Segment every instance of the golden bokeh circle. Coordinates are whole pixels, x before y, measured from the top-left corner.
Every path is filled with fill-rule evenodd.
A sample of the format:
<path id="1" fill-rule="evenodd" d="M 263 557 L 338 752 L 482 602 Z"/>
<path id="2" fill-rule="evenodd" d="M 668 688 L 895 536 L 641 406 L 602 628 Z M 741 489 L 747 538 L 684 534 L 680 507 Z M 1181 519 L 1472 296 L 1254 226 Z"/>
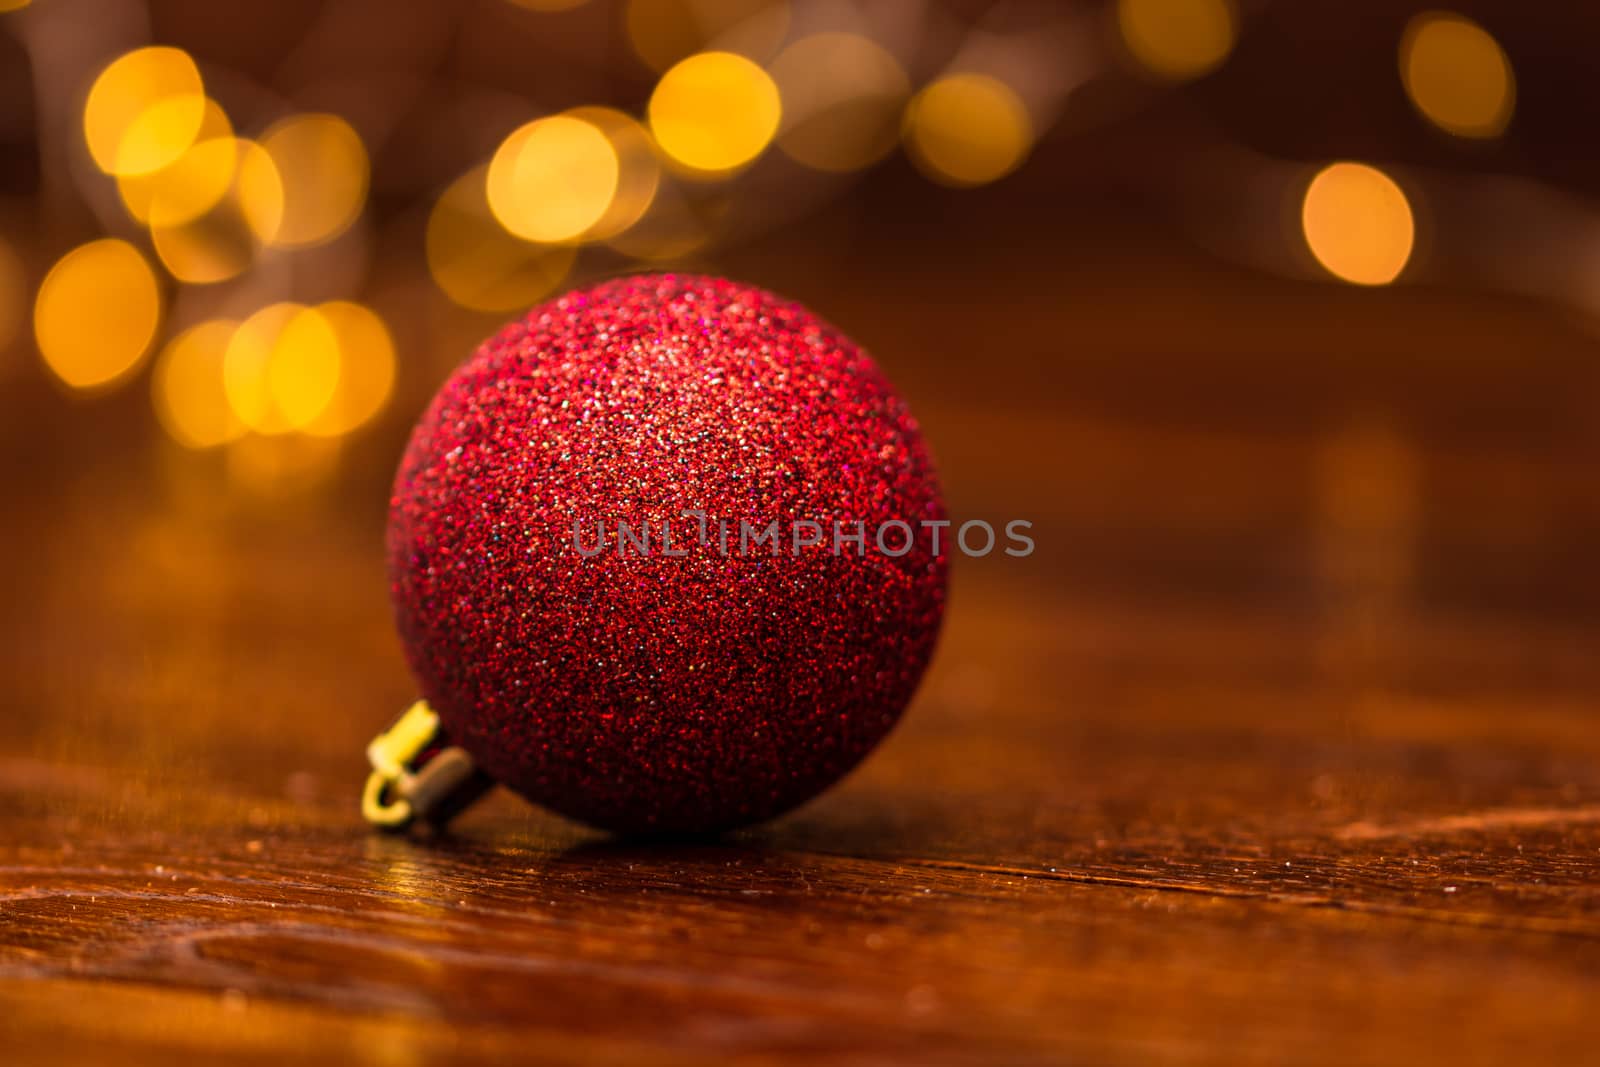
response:
<path id="1" fill-rule="evenodd" d="M 349 433 L 369 421 L 381 411 L 392 391 L 396 370 L 396 359 L 393 338 L 379 314 L 363 305 L 347 301 L 334 301 L 318 305 L 316 310 L 331 329 L 338 348 L 338 380 L 331 399 L 323 411 L 303 426 L 304 432 L 315 436 L 332 437 Z"/>
<path id="2" fill-rule="evenodd" d="M 1354 284 L 1372 286 L 1388 284 L 1398 277 L 1411 257 L 1415 239 L 1415 223 L 1409 202 L 1397 183 L 1377 168 L 1354 162 L 1337 162 L 1319 171 L 1307 187 L 1300 217 L 1307 244 L 1318 262 L 1334 276 Z"/>
<path id="3" fill-rule="evenodd" d="M 1232 0 L 1117 0 L 1117 24 L 1122 41 L 1128 52 L 1144 70 L 1164 80 L 1178 81 L 1196 78 L 1218 67 L 1232 51 L 1237 37 L 1238 21 Z"/>
<path id="4" fill-rule="evenodd" d="M 780 149 L 798 162 L 815 170 L 840 173 L 859 170 L 885 157 L 897 144 L 899 119 L 910 91 L 909 79 L 898 61 L 877 43 L 856 34 L 828 32 L 811 35 L 791 44 L 771 63 L 771 74 L 780 92 L 785 126 L 777 141 Z"/>
<path id="5" fill-rule="evenodd" d="M 727 52 L 701 52 L 682 61 L 663 74 L 648 103 L 649 126 L 664 155 L 690 172 L 714 177 L 731 173 L 753 162 L 771 143 L 779 127 L 782 106 L 776 85 L 764 69 L 745 57 Z"/>
<path id="6" fill-rule="evenodd" d="M 54 265 L 40 285 L 34 308 L 35 335 L 41 355 L 54 374 L 70 387 L 85 389 L 109 385 L 131 374 L 149 350 L 161 318 L 162 302 L 156 275 L 142 254 L 130 244 L 117 238 L 95 240 L 72 250 Z"/>
<path id="7" fill-rule="evenodd" d="M 171 164 L 191 145 L 199 133 L 206 113 L 206 99 L 200 73 L 190 55 L 177 48 L 154 46 L 133 50 L 110 63 L 92 83 L 84 108 L 84 132 L 89 153 L 100 170 L 113 175 L 149 174 Z"/>
<path id="8" fill-rule="evenodd" d="M 332 402 L 340 376 L 339 342 L 329 321 L 316 309 L 288 301 L 263 307 L 240 324 L 229 340 L 223 356 L 223 380 L 225 395 L 235 415 L 250 429 L 267 435 L 308 428 Z"/>
<path id="9" fill-rule="evenodd" d="M 240 161 L 239 143 L 233 138 L 225 136 L 196 142 L 171 165 L 156 174 L 149 200 L 144 206 L 144 221 L 152 230 L 175 227 L 199 217 L 217 205 L 227 194 L 234 181 Z"/>
<path id="10" fill-rule="evenodd" d="M 365 146 L 355 129 L 338 115 L 314 113 L 293 115 L 273 125 L 260 137 L 260 146 L 269 156 L 281 184 L 281 221 L 267 241 L 292 248 L 322 244 L 344 233 L 359 216 L 365 204 L 370 178 L 370 163 Z"/>
<path id="11" fill-rule="evenodd" d="M 233 141 L 236 165 L 223 198 L 200 216 L 175 225 L 151 224 L 151 241 L 158 258 L 173 277 L 189 284 L 214 284 L 237 276 L 254 264 L 263 246 L 276 236 L 284 215 L 284 191 L 272 158 L 260 145 L 244 138 Z"/>
<path id="12" fill-rule="evenodd" d="M 157 358 L 152 379 L 152 397 L 159 421 L 172 439 L 191 449 L 211 448 L 239 438 L 247 429 L 232 409 L 225 389 L 223 360 L 238 324 L 232 320 L 221 319 L 202 322 L 184 331 L 167 343 Z"/>
<path id="13" fill-rule="evenodd" d="M 656 197 L 662 178 L 658 150 L 648 130 L 634 118 L 616 109 L 598 106 L 585 106 L 570 109 L 566 114 L 590 124 L 605 135 L 617 158 L 619 170 L 615 192 L 605 213 L 582 235 L 585 240 L 604 241 L 625 231 L 645 215 Z"/>
<path id="14" fill-rule="evenodd" d="M 225 193 L 237 165 L 237 152 L 231 151 L 219 152 L 210 142 L 222 139 L 231 142 L 234 134 L 231 122 L 219 104 L 208 98 L 200 129 L 193 143 L 168 165 L 148 174 L 116 176 L 117 188 L 125 208 L 133 219 L 143 224 L 175 225 L 198 216 L 215 204 Z"/>
<path id="15" fill-rule="evenodd" d="M 975 73 L 955 73 L 934 81 L 915 96 L 907 109 L 902 133 L 912 159 L 924 173 L 938 182 L 956 186 L 974 186 L 994 181 L 1017 169 L 1031 147 L 1033 136 L 1032 125 L 1023 103 L 1009 86 L 991 76 Z"/>
<path id="16" fill-rule="evenodd" d="M 567 114 L 538 119 L 517 129 L 504 140 L 492 158 L 486 175 L 486 197 L 492 213 L 509 232 L 526 240 L 555 243 L 576 239 L 603 219 L 617 191 L 621 166 L 616 151 L 604 132 L 586 120 Z"/>
<path id="17" fill-rule="evenodd" d="M 1427 12 L 1413 18 L 1402 35 L 1399 60 L 1402 82 L 1412 103 L 1428 120 L 1449 133 L 1467 138 L 1492 138 L 1504 132 L 1515 108 L 1515 77 L 1508 57 L 1496 40 L 1476 22 L 1453 13 Z"/>

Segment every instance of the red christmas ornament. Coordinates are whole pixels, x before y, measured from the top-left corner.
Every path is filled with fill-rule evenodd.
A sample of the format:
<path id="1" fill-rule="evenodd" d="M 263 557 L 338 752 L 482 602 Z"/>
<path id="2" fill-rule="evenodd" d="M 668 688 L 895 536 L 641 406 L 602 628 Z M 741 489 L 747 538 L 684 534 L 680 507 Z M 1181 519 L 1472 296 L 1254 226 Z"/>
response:
<path id="1" fill-rule="evenodd" d="M 803 307 L 755 288 L 705 276 L 647 275 L 612 280 L 541 305 L 491 338 L 448 379 L 413 433 L 395 481 L 387 540 L 393 604 L 408 661 L 445 734 L 491 778 L 566 816 L 618 832 L 711 832 L 769 818 L 808 800 L 853 768 L 897 722 L 932 654 L 945 600 L 948 530 L 933 465 L 907 408 L 865 353 Z"/>

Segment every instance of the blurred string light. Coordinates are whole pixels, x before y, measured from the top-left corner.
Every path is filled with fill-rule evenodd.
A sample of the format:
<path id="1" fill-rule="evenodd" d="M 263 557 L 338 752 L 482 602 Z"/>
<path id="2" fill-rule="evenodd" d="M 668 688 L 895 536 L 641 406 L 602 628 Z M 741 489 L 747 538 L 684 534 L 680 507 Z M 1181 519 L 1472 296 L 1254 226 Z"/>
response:
<path id="1" fill-rule="evenodd" d="M 1237 17 L 1231 0 L 1117 0 L 1117 23 L 1121 38 L 1129 53 L 1146 71 L 1160 78 L 1173 81 L 1194 79 L 1218 67 L 1233 49 L 1237 34 Z"/>
<path id="2" fill-rule="evenodd" d="M 304 432 L 318 437 L 335 437 L 349 433 L 369 421 L 382 410 L 392 391 L 396 369 L 395 347 L 391 334 L 380 316 L 365 306 L 350 301 L 334 301 L 319 305 L 314 309 L 330 327 L 337 345 L 338 373 L 336 385 L 328 404 L 303 427 Z"/>
<path id="3" fill-rule="evenodd" d="M 152 396 L 159 421 L 173 439 L 189 448 L 200 449 L 214 447 L 236 439 L 246 433 L 246 426 L 230 406 L 223 379 L 223 360 L 238 323 L 231 320 L 211 320 L 192 327 L 171 340 L 158 356 L 152 378 Z"/>
<path id="4" fill-rule="evenodd" d="M 106 67 L 92 85 L 84 108 L 84 129 L 87 146 L 96 165 L 108 174 L 123 175 L 149 174 L 171 164 L 196 140 L 206 113 L 206 99 L 200 74 L 193 60 L 183 50 L 167 47 L 145 47 L 125 54 Z"/>
<path id="5" fill-rule="evenodd" d="M 887 155 L 896 145 L 899 119 L 910 91 L 909 79 L 897 60 L 879 45 L 860 35 L 828 32 L 807 36 L 788 46 L 770 65 L 782 104 L 784 128 L 777 142 L 782 151 L 805 166 L 828 172 L 849 172 L 869 166 Z"/>
<path id="6" fill-rule="evenodd" d="M 552 291 L 567 277 L 576 254 L 572 244 L 542 245 L 520 239 L 504 229 L 491 212 L 487 199 L 487 166 L 479 166 L 448 186 L 433 208 L 426 227 L 425 250 L 429 272 L 436 285 L 454 302 L 472 310 L 497 312 L 525 308 Z"/>
<path id="7" fill-rule="evenodd" d="M 168 165 L 150 173 L 116 176 L 118 192 L 129 215 L 140 223 L 173 226 L 193 219 L 215 205 L 226 192 L 237 163 L 232 124 L 216 101 L 206 99 L 201 126 L 194 141 Z"/>
<path id="8" fill-rule="evenodd" d="M 294 430 L 317 437 L 338 437 L 357 429 L 381 411 L 392 390 L 396 364 L 393 340 L 381 318 L 369 308 L 343 300 L 310 307 L 276 303 L 241 323 L 223 319 L 207 321 L 182 332 L 161 351 L 152 380 L 152 396 L 159 419 L 172 438 L 189 448 L 205 449 L 235 441 L 251 430 L 272 435 Z"/>
<path id="9" fill-rule="evenodd" d="M 1301 215 L 1306 239 L 1315 258 L 1331 273 L 1348 282 L 1363 285 L 1383 285 L 1395 280 L 1408 262 L 1414 245 L 1414 223 L 1411 208 L 1402 190 L 1391 178 L 1373 167 L 1353 162 L 1339 162 L 1326 167 L 1313 178 L 1305 193 Z"/>
<path id="10" fill-rule="evenodd" d="M 782 113 L 779 92 L 771 77 L 753 61 L 729 52 L 703 52 L 681 61 L 662 76 L 647 105 L 650 128 L 663 153 L 690 173 L 711 177 L 730 174 L 754 161 L 774 139 Z"/>
<path id="11" fill-rule="evenodd" d="M 328 319 L 315 309 L 286 301 L 263 308 L 241 323 L 229 340 L 223 355 L 223 389 L 233 413 L 250 429 L 265 435 L 307 428 L 331 403 L 340 378 L 338 340 Z"/>
<path id="12" fill-rule="evenodd" d="M 1453 135 L 1471 138 L 1493 138 L 1502 133 L 1511 119 L 1515 103 L 1515 80 L 1510 61 L 1496 40 L 1478 24 L 1460 15 L 1434 11 L 1414 16 L 1402 36 L 1399 59 L 1401 78 L 1411 102 L 1431 122 Z"/>
<path id="13" fill-rule="evenodd" d="M 557 115 L 529 122 L 509 135 L 491 158 L 486 177 L 486 199 L 494 216 L 512 234 L 530 241 L 561 242 L 577 238 L 599 222 L 608 211 L 619 185 L 620 162 L 610 139 L 596 126 L 572 115 Z"/>
<path id="14" fill-rule="evenodd" d="M 617 159 L 619 171 L 617 185 L 609 207 L 583 236 L 590 240 L 605 240 L 625 231 L 643 217 L 655 198 L 661 181 L 661 169 L 657 149 L 649 133 L 636 119 L 616 109 L 595 106 L 573 108 L 565 114 L 593 125 L 607 138 Z"/>
<path id="15" fill-rule="evenodd" d="M 1016 169 L 1030 149 L 1033 137 L 1032 124 L 1022 102 L 1011 88 L 991 76 L 975 73 L 959 73 L 943 76 L 922 89 L 912 100 L 905 114 L 903 136 L 912 159 L 925 174 L 946 185 L 971 186 L 992 182 Z"/>
<path id="16" fill-rule="evenodd" d="M 777 52 L 788 32 L 791 18 L 789 4 L 780 0 L 629 0 L 623 17 L 629 41 L 640 58 L 655 71 L 666 71 L 684 58 L 706 49 L 732 52 L 763 62 Z"/>
<path id="17" fill-rule="evenodd" d="M 0 13 L 5 13 L 20 10 L 28 6 L 31 0 L 0 0 Z"/>
<path id="18" fill-rule="evenodd" d="M 138 250 L 123 240 L 107 239 L 96 240 L 72 250 L 54 265 L 41 284 L 34 307 L 34 328 L 39 349 L 47 365 L 63 382 L 77 389 L 108 385 L 131 372 L 150 349 L 161 317 L 162 301 L 155 273 Z"/>
<path id="19" fill-rule="evenodd" d="M 367 152 L 359 135 L 344 119 L 332 114 L 299 114 L 276 123 L 260 137 L 260 146 L 270 158 L 282 184 L 282 221 L 265 240 L 288 248 L 321 244 L 338 236 L 352 225 L 364 207 L 370 179 L 370 166 Z"/>
<path id="20" fill-rule="evenodd" d="M 256 259 L 263 245 L 274 241 L 284 218 L 284 187 L 271 156 L 258 143 L 245 139 L 232 139 L 230 159 L 233 165 L 222 196 L 201 216 L 169 226 L 152 220 L 151 241 L 159 260 L 176 279 L 191 284 L 210 284 L 233 278 L 247 269 Z"/>
<path id="21" fill-rule="evenodd" d="M 199 142 L 192 146 L 172 165 L 157 173 L 166 179 L 158 183 L 146 207 L 146 225 L 156 230 L 173 228 L 196 219 L 220 203 L 228 193 L 240 166 L 242 153 L 241 142 L 231 137 L 224 136 Z"/>

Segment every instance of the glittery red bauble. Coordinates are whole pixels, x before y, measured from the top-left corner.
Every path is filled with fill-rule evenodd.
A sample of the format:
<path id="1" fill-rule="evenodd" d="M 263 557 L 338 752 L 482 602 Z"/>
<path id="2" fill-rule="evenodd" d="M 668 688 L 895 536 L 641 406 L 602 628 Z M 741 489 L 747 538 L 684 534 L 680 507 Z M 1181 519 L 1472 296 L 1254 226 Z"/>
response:
<path id="1" fill-rule="evenodd" d="M 854 767 L 892 727 L 912 695 L 934 646 L 945 595 L 949 530 L 934 552 L 931 524 L 946 518 L 932 463 L 904 403 L 861 349 L 802 307 L 758 289 L 714 278 L 651 274 L 609 281 L 538 307 L 488 341 L 448 380 L 416 428 L 397 474 L 387 536 L 396 620 L 414 673 L 449 735 L 495 779 L 563 815 L 621 832 L 693 832 L 728 828 L 774 816 L 814 796 Z M 824 536 L 813 546 L 809 526 L 795 538 L 797 519 L 814 521 Z M 639 528 L 647 528 L 649 556 L 636 552 Z M 758 537 L 775 520 L 781 536 L 771 543 Z M 753 545 L 742 547 L 740 520 L 750 523 Z M 623 545 L 617 522 L 628 523 L 635 539 Z M 672 556 L 662 550 L 662 524 L 670 530 Z"/>

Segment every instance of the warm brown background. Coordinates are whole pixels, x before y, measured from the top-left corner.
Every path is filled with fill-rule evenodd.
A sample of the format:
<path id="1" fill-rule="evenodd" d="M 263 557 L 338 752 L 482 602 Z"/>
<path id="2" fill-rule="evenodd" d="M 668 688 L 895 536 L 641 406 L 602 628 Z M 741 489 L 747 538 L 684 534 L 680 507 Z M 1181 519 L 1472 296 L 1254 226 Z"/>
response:
<path id="1" fill-rule="evenodd" d="M 788 819 L 717 843 L 649 848 L 607 841 L 497 795 L 438 843 L 369 834 L 355 812 L 364 741 L 412 696 L 388 621 L 380 552 L 387 478 L 412 414 L 489 319 L 432 308 L 400 320 L 401 393 L 380 424 L 351 441 L 329 480 L 267 495 L 229 491 L 222 457 L 186 453 L 159 436 L 141 388 L 89 400 L 63 394 L 21 342 L 10 351 L 0 428 L 0 708 L 0 1039 L 11 1062 L 442 1062 L 525 1055 L 548 1061 L 699 1062 L 726 1054 L 763 1062 L 1586 1063 L 1600 1047 L 1600 418 L 1600 341 L 1574 308 L 1482 283 L 1450 251 L 1496 238 L 1489 223 L 1436 237 L 1415 283 L 1375 291 L 1273 275 L 1227 258 L 1191 223 L 1209 137 L 1293 162 L 1352 156 L 1420 165 L 1446 185 L 1472 173 L 1535 175 L 1579 199 L 1597 191 L 1591 49 L 1600 21 L 1557 6 L 1472 5 L 1519 64 L 1518 118 L 1502 143 L 1463 149 L 1422 129 L 1392 82 L 1395 4 L 1254 6 L 1237 53 L 1213 79 L 1177 92 L 1091 87 L 1111 112 L 1046 140 L 1015 177 L 974 192 L 933 189 L 894 159 L 803 217 L 729 242 L 695 263 L 801 297 L 872 349 L 925 422 L 958 517 L 1032 518 L 1040 550 L 1028 560 L 958 561 L 944 643 L 905 725 L 843 786 Z M 264 72 L 312 5 L 158 4 L 155 39 Z M 446 77 L 526 85 L 561 40 L 494 52 L 476 5 L 453 31 L 486 51 L 438 60 Z M 10 218 L 48 204 L 26 122 L 6 112 Z M 374 208 L 404 251 L 409 200 L 377 150 Z M 586 75 L 613 102 L 636 107 L 649 76 Z M 372 282 L 378 304 L 405 305 L 403 251 Z"/>

